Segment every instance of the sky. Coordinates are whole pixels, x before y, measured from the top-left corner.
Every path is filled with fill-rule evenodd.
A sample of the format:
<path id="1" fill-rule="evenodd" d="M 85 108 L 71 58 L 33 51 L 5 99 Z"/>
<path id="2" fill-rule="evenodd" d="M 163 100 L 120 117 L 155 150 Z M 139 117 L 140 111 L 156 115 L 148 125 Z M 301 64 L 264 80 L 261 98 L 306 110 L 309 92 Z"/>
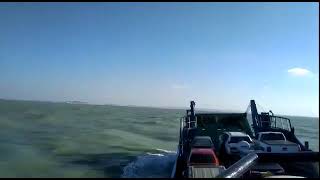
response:
<path id="1" fill-rule="evenodd" d="M 49 101 L 83 101 L 95 104 L 109 104 L 166 107 L 188 107 L 190 100 L 194 100 L 197 108 L 245 111 L 251 99 L 255 100 L 259 107 L 267 111 L 271 109 L 276 114 L 311 116 L 319 117 L 319 3 L 314 3 L 0 3 L 0 98 Z"/>

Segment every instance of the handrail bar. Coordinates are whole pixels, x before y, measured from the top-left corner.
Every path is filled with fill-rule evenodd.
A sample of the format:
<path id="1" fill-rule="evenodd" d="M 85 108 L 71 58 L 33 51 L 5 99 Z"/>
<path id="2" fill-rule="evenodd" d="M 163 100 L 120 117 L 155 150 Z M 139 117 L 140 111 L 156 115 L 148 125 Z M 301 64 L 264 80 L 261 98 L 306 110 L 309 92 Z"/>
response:
<path id="1" fill-rule="evenodd" d="M 270 121 L 266 120 L 263 120 L 259 117 L 258 125 L 261 127 L 262 127 L 262 123 L 266 122 L 270 122 L 272 124 L 271 126 L 275 128 L 278 128 L 291 131 L 292 128 L 291 121 L 289 118 L 278 116 L 273 115 L 269 115 Z M 279 123 L 281 126 L 282 127 L 279 127 Z M 280 123 L 279 122 L 280 120 Z M 285 121 L 287 122 L 284 122 Z"/>

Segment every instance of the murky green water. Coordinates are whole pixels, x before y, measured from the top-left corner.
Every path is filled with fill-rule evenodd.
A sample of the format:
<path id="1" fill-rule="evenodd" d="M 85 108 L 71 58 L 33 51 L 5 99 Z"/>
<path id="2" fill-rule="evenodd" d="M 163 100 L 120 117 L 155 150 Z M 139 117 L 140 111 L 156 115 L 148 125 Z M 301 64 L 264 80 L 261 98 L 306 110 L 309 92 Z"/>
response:
<path id="1" fill-rule="evenodd" d="M 183 110 L 162 109 L 135 107 L 127 107 L 100 105 L 81 105 L 61 103 L 56 103 L 0 100 L 0 177 L 7 177 L 169 177 L 174 161 L 174 155 L 178 141 L 179 125 L 179 118 L 186 112 Z M 319 150 L 319 118 L 291 117 L 297 135 L 302 141 L 308 140 L 312 149 Z"/>

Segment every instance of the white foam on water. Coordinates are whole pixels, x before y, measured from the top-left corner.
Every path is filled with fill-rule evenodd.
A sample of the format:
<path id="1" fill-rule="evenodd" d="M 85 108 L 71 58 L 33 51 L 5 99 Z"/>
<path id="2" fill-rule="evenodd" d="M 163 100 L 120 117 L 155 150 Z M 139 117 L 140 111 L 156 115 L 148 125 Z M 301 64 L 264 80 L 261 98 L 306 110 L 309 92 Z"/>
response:
<path id="1" fill-rule="evenodd" d="M 176 156 L 175 152 L 165 150 L 161 150 L 166 152 L 162 153 L 148 153 L 138 156 L 135 161 L 131 162 L 124 167 L 123 169 L 123 173 L 120 177 L 127 178 L 153 178 L 170 177 Z"/>
<path id="2" fill-rule="evenodd" d="M 175 153 L 175 151 L 166 150 L 158 148 L 156 150 L 161 152 L 170 153 Z"/>
<path id="3" fill-rule="evenodd" d="M 159 154 L 151 153 L 147 153 L 147 155 L 160 156 L 165 156 L 163 154 Z"/>

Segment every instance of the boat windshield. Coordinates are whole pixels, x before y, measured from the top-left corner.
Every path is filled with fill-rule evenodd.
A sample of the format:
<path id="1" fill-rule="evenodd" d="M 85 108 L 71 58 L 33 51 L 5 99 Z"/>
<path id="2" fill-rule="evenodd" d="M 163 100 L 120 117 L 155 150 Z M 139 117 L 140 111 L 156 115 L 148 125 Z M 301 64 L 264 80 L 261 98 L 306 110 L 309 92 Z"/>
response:
<path id="1" fill-rule="evenodd" d="M 249 143 L 253 143 L 252 142 L 249 137 L 245 136 L 243 137 L 231 137 L 229 144 L 230 143 L 237 143 L 241 141 L 245 141 Z"/>

